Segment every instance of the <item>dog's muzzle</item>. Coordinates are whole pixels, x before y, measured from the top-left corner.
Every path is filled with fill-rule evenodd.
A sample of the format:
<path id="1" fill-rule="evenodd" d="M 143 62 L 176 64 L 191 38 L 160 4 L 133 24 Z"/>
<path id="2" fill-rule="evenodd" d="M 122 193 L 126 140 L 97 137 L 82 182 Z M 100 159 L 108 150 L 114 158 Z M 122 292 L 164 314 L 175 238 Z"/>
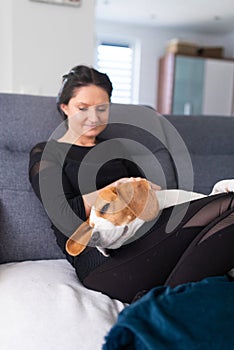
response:
<path id="1" fill-rule="evenodd" d="M 116 249 L 118 248 L 128 241 L 131 237 L 135 235 L 136 231 L 143 225 L 144 221 L 138 218 L 136 218 L 131 222 L 125 225 L 121 225 L 117 226 L 105 219 L 96 215 L 95 211 L 92 207 L 90 217 L 90 224 L 93 228 L 92 236 L 89 243 L 90 246 L 95 246 L 105 255 L 107 255 L 105 249 Z"/>

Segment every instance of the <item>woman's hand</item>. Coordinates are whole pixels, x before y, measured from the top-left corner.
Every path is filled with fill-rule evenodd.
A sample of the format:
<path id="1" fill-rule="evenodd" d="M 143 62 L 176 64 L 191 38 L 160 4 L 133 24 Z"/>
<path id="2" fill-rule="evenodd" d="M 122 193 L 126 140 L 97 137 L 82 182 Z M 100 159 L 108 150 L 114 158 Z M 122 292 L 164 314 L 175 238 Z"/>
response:
<path id="1" fill-rule="evenodd" d="M 211 193 L 209 194 L 212 195 L 225 192 L 234 192 L 234 179 L 228 179 L 226 180 L 222 180 L 216 183 L 213 188 Z"/>
<path id="2" fill-rule="evenodd" d="M 87 218 L 90 214 L 91 208 L 92 206 L 95 202 L 97 197 L 100 190 L 97 190 L 97 191 L 87 194 L 83 195 L 83 199 L 86 215 Z M 105 188 L 112 187 L 114 186 L 115 187 L 121 184 L 129 182 L 139 181 L 143 179 L 144 178 L 138 177 L 127 177 L 125 178 L 121 178 L 108 185 L 101 189 L 101 190 Z M 161 190 L 161 187 L 145 179 L 148 183 L 151 190 L 157 191 Z"/>
<path id="3" fill-rule="evenodd" d="M 139 181 L 143 179 L 144 178 L 138 177 L 132 177 L 128 178 L 122 178 L 118 180 L 107 186 L 107 187 L 114 186 L 116 187 L 117 186 L 123 183 L 130 182 Z M 161 187 L 159 185 L 152 183 L 152 182 L 145 179 L 143 180 L 146 180 L 148 182 L 150 189 L 157 191 L 161 190 Z"/>

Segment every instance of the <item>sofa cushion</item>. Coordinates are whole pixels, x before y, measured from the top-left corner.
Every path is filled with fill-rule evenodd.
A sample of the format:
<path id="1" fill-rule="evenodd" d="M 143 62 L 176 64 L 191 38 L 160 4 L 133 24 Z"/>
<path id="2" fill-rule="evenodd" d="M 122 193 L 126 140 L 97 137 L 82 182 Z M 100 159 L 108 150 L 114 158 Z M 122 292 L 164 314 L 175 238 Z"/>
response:
<path id="1" fill-rule="evenodd" d="M 61 117 L 57 111 L 54 97 L 40 96 L 26 95 L 2 93 L 0 95 L 0 103 L 1 107 L 0 116 L 1 129 L 0 148 L 4 148 L 13 151 L 17 150 L 23 152 L 29 152 L 32 147 L 37 143 L 41 141 L 47 140 L 50 135 L 62 121 Z"/>
<path id="2" fill-rule="evenodd" d="M 1 311 L 0 326 L 0 338 L 1 350 L 9 350 L 13 349 L 32 350 L 52 349 L 61 350 L 67 349 L 72 350 L 82 350 L 101 349 L 104 337 L 117 318 L 118 313 L 124 308 L 124 304 L 105 295 L 87 289 L 80 284 L 73 268 L 65 259 L 61 260 L 39 261 L 5 264 L 0 266 L 0 307 Z"/>
<path id="3" fill-rule="evenodd" d="M 1 107 L 0 116 L 1 129 L 0 146 L 0 200 L 1 204 L 0 223 L 1 244 L 0 247 L 0 263 L 30 259 L 60 258 L 64 256 L 56 244 L 53 232 L 50 228 L 50 223 L 39 201 L 31 190 L 31 186 L 28 180 L 29 151 L 35 144 L 43 140 L 47 140 L 54 129 L 60 124 L 62 120 L 57 110 L 54 97 L 13 94 L 2 93 L 0 96 L 0 103 Z"/>
<path id="4" fill-rule="evenodd" d="M 181 116 L 166 116 L 166 118 L 177 131 L 180 135 L 190 155 L 193 169 L 194 184 L 193 191 L 209 194 L 210 193 L 214 184 L 223 179 L 229 179 L 234 177 L 234 117 L 214 116 Z M 172 152 L 180 153 L 180 147 L 178 147 L 178 143 L 173 136 L 172 131 L 168 129 L 166 131 L 169 148 Z M 188 161 L 179 157 L 185 169 L 190 165 Z M 181 189 L 192 189 L 185 187 Z"/>
<path id="5" fill-rule="evenodd" d="M 64 257 L 56 243 L 54 234 L 50 227 L 50 223 L 45 213 L 38 200 L 32 192 L 3 189 L 0 192 L 1 203 L 0 226 L 1 237 L 0 252 L 0 263 L 15 261 L 42 259 L 60 258 Z"/>
<path id="6" fill-rule="evenodd" d="M 200 154 L 191 154 L 192 164 L 193 162 L 194 176 L 194 192 L 200 192 L 205 194 L 209 194 L 215 183 L 223 179 L 232 179 L 234 176 L 234 154 L 226 154 L 222 155 L 216 154 L 217 155 L 212 154 L 208 155 Z"/>
<path id="7" fill-rule="evenodd" d="M 0 263 L 29 259 L 33 260 L 38 259 L 60 258 L 64 256 L 56 244 L 54 234 L 50 227 L 50 223 L 39 201 L 36 197 L 31 188 L 28 178 L 28 153 L 16 151 L 10 151 L 6 149 L 0 149 L 0 161 L 1 165 L 0 178 L 0 199 L 1 203 L 0 222 L 1 243 L 0 246 Z"/>
<path id="8" fill-rule="evenodd" d="M 217 116 L 193 116 L 179 115 L 177 116 L 166 116 L 166 118 L 177 130 L 183 139 L 190 152 L 194 154 L 202 154 L 207 155 L 211 154 L 216 155 L 234 154 L 233 145 L 234 130 L 233 125 L 234 121 L 233 117 Z"/>

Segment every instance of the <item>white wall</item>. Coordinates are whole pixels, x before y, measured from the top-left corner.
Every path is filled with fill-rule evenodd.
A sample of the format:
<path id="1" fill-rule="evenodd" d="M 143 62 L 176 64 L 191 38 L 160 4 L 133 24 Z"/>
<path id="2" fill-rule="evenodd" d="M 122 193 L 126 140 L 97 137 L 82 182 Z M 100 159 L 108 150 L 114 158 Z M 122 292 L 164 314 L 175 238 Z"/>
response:
<path id="1" fill-rule="evenodd" d="M 97 39 L 103 36 L 108 37 L 121 38 L 125 39 L 136 40 L 141 49 L 141 53 L 139 71 L 140 76 L 139 99 L 139 103 L 149 105 L 156 108 L 157 85 L 158 73 L 158 61 L 160 57 L 164 55 L 167 42 L 174 38 L 178 38 L 182 40 L 193 42 L 202 46 L 223 46 L 225 49 L 225 57 L 234 57 L 234 33 L 224 35 L 197 33 L 179 30 L 167 29 L 162 29 L 136 26 L 132 25 L 122 25 L 105 22 L 96 22 L 96 35 Z"/>
<path id="2" fill-rule="evenodd" d="M 0 27 L 1 31 L 0 38 L 1 49 L 0 68 L 0 77 L 0 91 L 26 93 L 48 95 L 53 95 L 57 94 L 61 80 L 61 75 L 77 64 L 93 65 L 94 39 L 94 19 L 95 13 L 94 0 L 82 1 L 82 7 L 73 7 L 33 2 L 29 0 L 1 0 L 0 9 Z"/>
<path id="3" fill-rule="evenodd" d="M 225 41 L 227 49 L 228 57 L 230 57 L 234 58 L 234 32 L 232 32 L 228 34 L 225 37 Z"/>
<path id="4" fill-rule="evenodd" d="M 0 44 L 1 49 L 0 60 L 0 90 L 6 91 L 10 91 L 12 86 L 12 15 L 11 17 L 12 9 L 12 0 L 4 0 L 6 1 L 1 0 L 0 5 Z"/>
<path id="5" fill-rule="evenodd" d="M 95 0 L 88 0 L 82 1 L 82 6 L 77 8 L 66 6 L 38 3 L 28 0 L 0 0 L 0 43 L 1 47 L 0 64 L 0 92 L 13 92 L 52 95 L 57 94 L 61 80 L 61 75 L 66 72 L 73 66 L 79 64 L 94 64 L 95 47 L 96 43 L 95 39 L 104 35 L 119 38 L 130 39 L 136 43 L 140 54 L 137 61 L 140 82 L 139 93 L 139 103 L 156 106 L 158 58 L 164 54 L 167 41 L 175 37 L 185 40 L 193 41 L 201 45 L 217 45 L 225 47 L 225 56 L 234 57 L 234 33 L 220 36 L 187 32 L 188 31 L 165 30 L 154 28 L 95 22 Z"/>

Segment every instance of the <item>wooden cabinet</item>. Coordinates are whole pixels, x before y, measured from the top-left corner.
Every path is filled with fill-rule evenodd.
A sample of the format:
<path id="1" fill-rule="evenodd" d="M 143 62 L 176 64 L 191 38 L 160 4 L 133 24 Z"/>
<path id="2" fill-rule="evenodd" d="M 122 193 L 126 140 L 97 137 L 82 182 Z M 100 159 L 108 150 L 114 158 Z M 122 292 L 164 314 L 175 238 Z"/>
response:
<path id="1" fill-rule="evenodd" d="M 233 115 L 234 73 L 234 61 L 230 60 L 187 56 L 169 53 L 160 59 L 159 66 L 159 71 L 157 105 L 157 110 L 162 114 L 188 114 L 198 115 L 202 114 L 211 115 Z"/>

